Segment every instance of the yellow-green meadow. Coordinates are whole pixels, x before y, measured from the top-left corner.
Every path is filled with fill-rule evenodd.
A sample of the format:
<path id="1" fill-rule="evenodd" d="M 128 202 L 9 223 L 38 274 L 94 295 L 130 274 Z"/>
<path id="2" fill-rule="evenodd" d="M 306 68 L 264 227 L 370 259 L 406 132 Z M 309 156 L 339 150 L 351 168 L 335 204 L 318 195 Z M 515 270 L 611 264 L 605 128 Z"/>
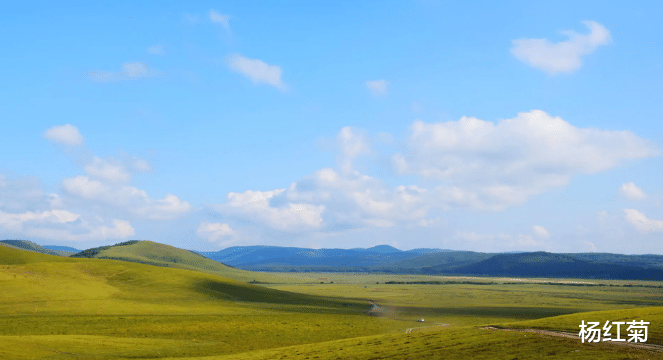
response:
<path id="1" fill-rule="evenodd" d="M 592 321 L 643 319 L 650 322 L 648 344 L 662 344 L 663 292 L 656 282 L 597 281 L 581 286 L 559 280 L 466 278 L 437 276 L 298 273 L 254 273 L 231 268 L 186 251 L 151 242 L 140 242 L 127 246 L 112 248 L 98 255 L 129 261 L 93 258 L 71 258 L 40 254 L 0 245 L 0 359 L 7 359 L 300 359 L 451 358 L 537 358 L 541 355 L 560 358 L 657 358 L 663 353 L 606 343 L 582 344 L 580 340 L 528 333 L 483 329 L 489 325 L 506 328 L 546 329 L 576 332 L 581 320 Z"/>

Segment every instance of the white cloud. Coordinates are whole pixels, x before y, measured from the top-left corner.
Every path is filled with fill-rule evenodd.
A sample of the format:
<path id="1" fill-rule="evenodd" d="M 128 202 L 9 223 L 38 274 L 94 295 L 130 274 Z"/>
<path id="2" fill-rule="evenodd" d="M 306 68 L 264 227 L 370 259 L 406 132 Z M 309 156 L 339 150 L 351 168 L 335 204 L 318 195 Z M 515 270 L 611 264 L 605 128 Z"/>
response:
<path id="1" fill-rule="evenodd" d="M 103 239 L 112 238 L 121 238 L 123 239 L 135 235 L 135 231 L 128 221 L 115 219 L 113 222 L 114 227 L 110 228 L 103 226 L 100 227 L 98 231 Z"/>
<path id="2" fill-rule="evenodd" d="M 84 222 L 75 228 L 70 228 L 64 229 L 60 228 L 40 227 L 27 228 L 24 233 L 31 238 L 39 238 L 52 240 L 57 239 L 60 241 L 75 241 L 79 242 L 107 240 L 123 240 L 135 235 L 135 231 L 129 221 L 114 219 L 112 228 L 101 224 L 96 225 Z"/>
<path id="3" fill-rule="evenodd" d="M 191 205 L 186 201 L 181 200 L 176 196 L 172 194 L 166 194 L 164 198 L 155 201 L 148 198 L 146 198 L 146 205 L 142 208 L 138 209 L 137 212 L 150 219 L 160 220 L 164 220 L 172 218 L 178 214 L 185 213 L 191 210 Z"/>
<path id="4" fill-rule="evenodd" d="M 383 79 L 383 80 L 366 81 L 365 84 L 373 96 L 378 97 L 384 97 L 388 95 L 388 81 Z"/>
<path id="5" fill-rule="evenodd" d="M 16 214 L 7 213 L 0 211 L 0 226 L 15 231 L 20 231 L 23 227 L 24 223 L 29 222 L 39 222 L 60 223 L 64 223 L 76 221 L 81 216 L 65 210 L 50 210 L 52 211 L 36 212 L 28 211 L 28 212 Z"/>
<path id="6" fill-rule="evenodd" d="M 625 183 L 621 185 L 620 191 L 619 191 L 621 195 L 629 199 L 634 200 L 641 200 L 646 198 L 646 194 L 638 187 L 632 182 L 628 182 L 630 183 Z"/>
<path id="7" fill-rule="evenodd" d="M 625 219 L 634 227 L 640 232 L 644 233 L 655 232 L 663 232 L 663 220 L 653 220 L 648 218 L 641 212 L 637 210 L 633 209 L 624 209 L 625 215 Z"/>
<path id="8" fill-rule="evenodd" d="M 535 225 L 533 228 L 534 232 L 538 237 L 545 238 L 549 238 L 550 236 L 550 234 L 548 230 L 542 226 L 538 225 Z"/>
<path id="9" fill-rule="evenodd" d="M 84 171 L 89 175 L 96 178 L 99 178 L 114 182 L 129 182 L 130 176 L 123 166 L 111 159 L 107 159 L 103 160 L 95 156 L 90 164 L 89 164 L 84 167 Z"/>
<path id="10" fill-rule="evenodd" d="M 238 193 L 230 192 L 227 196 L 227 202 L 216 207 L 217 210 L 227 215 L 242 216 L 276 230 L 285 231 L 299 231 L 319 228 L 322 224 L 322 219 L 321 215 L 324 210 L 324 206 L 318 206 L 310 204 L 298 202 L 290 202 L 277 206 L 270 206 L 270 200 L 285 191 L 285 188 L 272 191 L 253 191 L 249 190 L 243 193 Z"/>
<path id="11" fill-rule="evenodd" d="M 91 180 L 85 176 L 76 176 L 78 177 L 64 179 L 62 183 L 64 190 L 69 194 L 88 199 L 93 199 L 105 196 L 107 196 L 109 192 L 109 188 L 100 182 L 101 181 Z"/>
<path id="12" fill-rule="evenodd" d="M 44 133 L 44 137 L 54 142 L 63 144 L 68 145 L 79 145 L 83 143 L 84 139 L 80 133 L 77 127 L 70 124 L 66 124 L 61 126 L 55 126 L 50 128 Z"/>
<path id="13" fill-rule="evenodd" d="M 76 176 L 78 177 L 64 179 L 62 183 L 64 191 L 69 195 L 77 198 L 113 206 L 117 208 L 143 218 L 155 220 L 165 220 L 177 218 L 181 214 L 190 211 L 192 207 L 188 202 L 180 200 L 177 196 L 168 193 L 163 199 L 157 200 L 151 199 L 145 191 L 134 187 L 115 184 L 106 184 L 97 180 L 92 180 L 85 176 Z"/>
<path id="14" fill-rule="evenodd" d="M 228 243 L 228 238 L 235 237 L 236 233 L 228 224 L 224 223 L 215 223 L 201 222 L 196 232 L 198 236 L 207 240 L 210 242 L 220 242 L 220 240 L 225 240 L 224 245 Z"/>
<path id="15" fill-rule="evenodd" d="M 226 30 L 230 31 L 229 22 L 229 16 L 220 14 L 214 10 L 210 10 L 209 15 L 211 21 L 217 23 L 221 24 Z"/>
<path id="16" fill-rule="evenodd" d="M 416 224 L 425 219 L 427 209 L 426 190 L 413 185 L 390 188 L 377 179 L 354 172 L 338 172 L 330 168 L 323 168 L 293 184 L 289 188 L 270 191 L 248 191 L 244 193 L 230 193 L 226 203 L 213 207 L 225 216 L 237 217 L 261 224 L 276 230 L 292 232 L 317 231 L 333 231 L 338 228 L 391 227 L 402 221 Z M 425 221 L 422 226 L 428 226 L 433 224 Z"/>
<path id="17" fill-rule="evenodd" d="M 151 69 L 141 62 L 129 62 L 123 64 L 122 71 L 118 72 L 102 71 L 92 71 L 88 73 L 88 78 L 95 81 L 104 82 L 122 81 L 127 80 L 136 79 L 144 77 L 159 76 L 160 72 Z"/>
<path id="18" fill-rule="evenodd" d="M 569 183 L 571 176 L 579 174 L 592 174 L 616 167 L 628 160 L 657 156 L 660 152 L 652 143 L 635 135 L 629 131 L 614 131 L 575 127 L 558 117 L 552 117 L 542 111 L 535 110 L 527 113 L 519 113 L 517 117 L 494 123 L 470 117 L 463 117 L 457 121 L 428 124 L 418 120 L 413 123 L 408 141 L 408 153 L 393 155 L 392 160 L 395 171 L 401 175 L 415 174 L 425 179 L 445 183 L 434 190 L 441 205 L 460 206 L 486 210 L 500 210 L 507 206 L 522 203 L 531 197 L 553 188 L 563 186 Z"/>
<path id="19" fill-rule="evenodd" d="M 598 23 L 593 21 L 583 21 L 582 23 L 590 30 L 589 34 L 583 35 L 571 30 L 561 32 L 570 39 L 554 44 L 550 43 L 547 39 L 518 39 L 512 41 L 513 45 L 510 52 L 521 61 L 540 69 L 550 74 L 563 73 L 570 73 L 579 69 L 582 64 L 581 56 L 592 53 L 599 46 L 607 44 L 611 41 L 610 33 L 605 27 Z"/>
<path id="20" fill-rule="evenodd" d="M 344 172 L 348 172 L 352 170 L 352 163 L 354 159 L 361 155 L 365 155 L 370 153 L 370 149 L 364 134 L 355 128 L 349 127 L 343 127 L 337 137 L 337 141 L 341 154 L 338 159 L 339 165 Z"/>
<path id="21" fill-rule="evenodd" d="M 596 252 L 597 250 L 597 248 L 595 244 L 591 242 L 587 241 L 583 243 L 588 247 L 590 252 Z"/>
<path id="22" fill-rule="evenodd" d="M 249 59 L 239 54 L 235 54 L 228 57 L 227 60 L 228 65 L 231 70 L 238 72 L 248 77 L 255 83 L 266 83 L 273 86 L 282 91 L 286 89 L 286 85 L 281 81 L 282 69 L 278 66 L 274 65 L 270 65 L 258 59 Z"/>
<path id="23" fill-rule="evenodd" d="M 163 47 L 160 45 L 156 45 L 149 47 L 147 50 L 148 53 L 156 55 L 164 55 L 165 53 Z"/>

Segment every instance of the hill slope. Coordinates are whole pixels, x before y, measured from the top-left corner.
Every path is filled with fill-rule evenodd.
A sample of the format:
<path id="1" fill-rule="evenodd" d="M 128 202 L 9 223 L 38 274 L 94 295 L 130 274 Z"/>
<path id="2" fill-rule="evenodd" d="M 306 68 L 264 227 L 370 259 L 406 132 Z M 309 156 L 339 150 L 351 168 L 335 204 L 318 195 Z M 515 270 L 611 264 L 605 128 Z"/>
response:
<path id="1" fill-rule="evenodd" d="M 367 306 L 364 293 L 392 300 L 395 291 L 386 289 L 391 285 L 360 286 L 351 283 L 334 291 L 338 284 L 302 286 L 310 291 L 309 295 L 255 286 L 219 276 L 167 267 L 104 259 L 59 257 L 2 246 L 0 252 L 0 357 L 4 359 L 124 359 L 135 358 L 212 359 L 337 358 L 360 359 L 391 358 L 538 358 L 542 348 L 549 355 L 561 358 L 577 358 L 578 351 L 586 358 L 646 358 L 648 354 L 635 349 L 592 347 L 573 339 L 561 339 L 511 332 L 496 332 L 473 327 L 453 326 L 422 328 L 407 334 L 403 329 L 417 323 L 383 317 L 366 316 Z M 482 286 L 448 285 L 452 291 L 441 289 L 447 300 L 434 295 L 432 304 L 411 295 L 415 288 L 403 289 L 403 311 L 421 310 L 458 319 L 473 316 L 484 324 L 488 313 L 500 314 L 499 319 L 539 318 L 530 314 L 534 304 L 539 314 L 560 312 L 561 300 L 570 312 L 579 303 L 604 301 L 603 288 L 598 296 L 573 289 L 550 288 L 509 285 L 487 288 Z M 636 318 L 651 321 L 650 340 L 659 344 L 663 335 L 660 330 L 662 308 L 641 308 L 595 315 L 575 314 L 571 317 L 540 319 L 539 326 L 556 329 L 575 329 L 580 320 L 630 320 Z M 630 308 L 637 300 L 660 299 L 659 289 L 649 289 L 637 296 L 631 297 L 632 290 L 619 288 L 614 296 Z M 111 249 L 124 256 L 139 256 L 141 249 L 165 249 L 148 242 L 133 242 L 98 251 L 96 255 Z M 460 301 L 458 296 L 468 291 L 480 307 Z M 151 261 L 162 261 L 165 251 L 160 256 L 143 257 Z M 419 294 L 428 296 L 430 288 L 421 286 Z M 345 298 L 334 297 L 333 291 L 344 294 Z M 534 301 L 523 307 L 523 299 Z M 552 309 L 544 304 L 555 304 Z"/>
<path id="2" fill-rule="evenodd" d="M 104 246 L 85 250 L 70 256 L 76 258 L 109 259 L 133 262 L 156 266 L 177 268 L 189 270 L 200 271 L 222 275 L 231 273 L 233 269 L 216 261 L 207 258 L 194 252 L 155 242 L 139 240 L 132 240 L 126 242 L 120 243 L 110 246 Z"/>
<path id="3" fill-rule="evenodd" d="M 542 252 L 533 252 L 533 253 L 499 254 L 479 262 L 456 268 L 449 272 L 460 274 L 467 274 L 489 276 L 514 276 L 537 277 L 555 277 L 601 279 L 629 279 L 652 280 L 663 280 L 663 271 L 655 268 L 644 269 L 639 267 L 602 263 L 595 261 L 583 260 L 567 255 Z M 430 267 L 429 272 L 444 272 L 443 268 Z"/>
<path id="4" fill-rule="evenodd" d="M 68 359 L 72 356 L 97 359 L 205 356 L 317 342 L 387 332 L 394 322 L 376 320 L 363 314 L 369 307 L 365 301 L 301 294 L 262 287 L 215 275 L 161 266 L 151 266 L 132 262 L 102 259 L 60 257 L 0 246 L 0 359 Z"/>
<path id="5" fill-rule="evenodd" d="M 282 282 L 286 279 L 281 276 L 273 274 L 260 274 L 234 268 L 221 263 L 189 250 L 180 249 L 172 246 L 151 241 L 139 240 L 132 240 L 110 246 L 104 246 L 85 250 L 71 256 L 75 258 L 108 259 L 139 263 L 156 266 L 198 271 L 230 278 L 246 282 L 257 280 L 261 282 Z M 292 276 L 293 280 L 298 277 Z"/>
<path id="6" fill-rule="evenodd" d="M 68 256 L 74 253 L 65 251 L 48 249 L 41 246 L 33 242 L 25 240 L 2 240 L 0 243 L 2 245 L 9 245 L 15 248 L 31 251 L 44 254 L 63 256 Z"/>

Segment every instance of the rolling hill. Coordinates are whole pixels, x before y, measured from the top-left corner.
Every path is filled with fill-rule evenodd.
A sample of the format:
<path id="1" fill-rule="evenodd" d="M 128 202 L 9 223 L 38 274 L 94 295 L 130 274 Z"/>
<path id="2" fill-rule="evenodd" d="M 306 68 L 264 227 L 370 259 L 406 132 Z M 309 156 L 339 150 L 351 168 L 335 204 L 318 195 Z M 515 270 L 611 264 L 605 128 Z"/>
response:
<path id="1" fill-rule="evenodd" d="M 506 276 L 576 278 L 599 279 L 614 279 L 663 280 L 663 270 L 655 268 L 646 268 L 606 263 L 596 261 L 579 259 L 568 255 L 543 252 L 532 252 L 534 253 L 499 254 L 482 261 L 462 266 L 446 271 L 458 274 L 467 274 L 487 276 Z M 446 270 L 434 267 L 424 268 L 424 272 L 437 273 Z"/>
<path id="2" fill-rule="evenodd" d="M 487 330 L 480 326 L 507 324 L 515 328 L 576 329 L 579 320 L 613 320 L 642 318 L 658 325 L 662 312 L 659 288 L 641 287 L 580 288 L 568 286 L 550 287 L 534 284 L 501 284 L 495 285 L 451 284 L 435 286 L 375 284 L 368 274 L 367 282 L 257 286 L 230 277 L 175 267 L 182 266 L 204 270 L 214 262 L 189 251 L 147 241 L 131 241 L 113 246 L 90 249 L 74 257 L 62 257 L 18 249 L 9 245 L 0 247 L 0 348 L 1 359 L 65 359 L 78 358 L 101 359 L 157 358 L 188 359 L 286 359 L 465 358 L 486 359 L 499 358 L 538 358 L 542 349 L 559 358 L 576 358 L 578 350 L 586 358 L 643 358 L 649 355 L 645 350 L 621 347 L 590 347 L 574 339 L 559 339 L 535 335 Z M 367 298 L 378 302 L 386 311 L 379 316 L 367 316 L 368 302 Z M 658 326 L 651 326 L 649 340 L 659 345 L 663 335 Z M 214 270 L 237 274 L 246 272 L 216 263 Z M 546 263 L 546 255 L 536 254 L 520 262 Z M 578 312 L 594 308 L 607 308 L 612 312 L 590 314 Z M 412 333 L 415 322 L 423 313 L 428 321 Z M 565 317 L 549 317 L 557 314 L 572 314 Z M 427 323 L 435 318 L 444 324 Z M 560 262 L 574 262 L 562 256 Z"/>
<path id="3" fill-rule="evenodd" d="M 663 255 L 629 255 L 602 253 L 577 253 L 557 254 L 542 252 L 487 253 L 433 249 L 416 249 L 404 251 L 385 245 L 381 245 L 366 249 L 314 249 L 291 247 L 257 246 L 232 247 L 216 252 L 198 252 L 180 249 L 171 246 L 150 241 L 133 240 L 111 246 L 104 246 L 73 253 L 62 249 L 74 249 L 51 244 L 50 249 L 27 240 L 2 240 L 0 245 L 51 255 L 121 260 L 159 266 L 199 271 L 251 281 L 283 282 L 283 277 L 261 274 L 257 276 L 253 272 L 277 272 L 300 273 L 329 272 L 354 272 L 408 274 L 539 277 L 560 277 L 573 278 L 663 280 Z"/>
<path id="4" fill-rule="evenodd" d="M 195 271 L 199 271 L 211 274 L 228 277 L 246 282 L 254 281 L 276 283 L 287 281 L 300 280 L 297 276 L 291 276 L 287 279 L 280 275 L 274 274 L 261 274 L 235 268 L 205 257 L 198 253 L 151 241 L 141 240 L 132 240 L 126 242 L 84 250 L 71 256 L 75 258 L 106 259 L 118 260 L 162 267 L 167 267 Z"/>
<path id="5" fill-rule="evenodd" d="M 0 245 L 10 246 L 14 248 L 26 250 L 44 254 L 63 256 L 68 256 L 74 254 L 74 252 L 68 251 L 58 250 L 52 249 L 48 249 L 37 244 L 33 242 L 25 240 L 0 240 Z"/>

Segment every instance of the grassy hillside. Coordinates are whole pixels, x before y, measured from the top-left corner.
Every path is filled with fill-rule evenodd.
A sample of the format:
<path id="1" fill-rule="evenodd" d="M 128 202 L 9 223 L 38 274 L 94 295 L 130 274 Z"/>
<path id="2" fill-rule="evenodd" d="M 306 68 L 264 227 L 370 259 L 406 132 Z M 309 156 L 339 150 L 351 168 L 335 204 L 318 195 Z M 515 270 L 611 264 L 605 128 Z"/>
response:
<path id="1" fill-rule="evenodd" d="M 401 280 L 435 282 L 449 277 L 351 274 L 308 274 L 304 282 L 258 286 L 224 276 L 172 267 L 171 264 L 196 264 L 195 254 L 156 243 L 140 241 L 99 250 L 92 256 L 115 256 L 135 260 L 163 263 L 169 266 L 152 266 L 136 262 L 93 258 L 66 258 L 4 247 L 0 250 L 0 359 L 125 359 L 129 358 L 218 359 L 294 359 L 457 358 L 539 358 L 541 354 L 559 358 L 646 358 L 650 354 L 634 349 L 584 346 L 577 340 L 481 329 L 476 326 L 545 327 L 564 330 L 576 327 L 582 312 L 602 310 L 616 312 L 607 314 L 588 314 L 594 317 L 619 316 L 630 318 L 636 316 L 658 324 L 663 303 L 657 283 L 631 282 L 609 282 L 621 286 L 599 286 L 545 285 L 534 282 L 506 283 L 483 279 L 460 278 L 435 285 L 397 284 Z M 651 341 L 662 342 L 660 331 L 651 327 Z M 377 304 L 380 310 L 367 317 L 370 300 Z M 224 267 L 229 274 L 247 273 L 240 270 Z M 415 322 L 420 317 L 427 318 L 425 323 Z M 419 327 L 407 335 L 405 329 Z"/>
<path id="2" fill-rule="evenodd" d="M 1 240 L 0 245 L 8 245 L 14 248 L 16 248 L 45 254 L 63 256 L 68 256 L 73 254 L 73 252 L 64 251 L 47 249 L 37 244 L 30 241 L 24 240 Z"/>
<path id="3" fill-rule="evenodd" d="M 256 351 L 231 355 L 200 358 L 189 358 L 189 360 L 256 360 L 279 359 L 358 359 L 449 359 L 453 360 L 476 359 L 585 359 L 589 360 L 600 359 L 660 359 L 662 355 L 650 351 L 606 344 L 583 344 L 575 339 L 559 338 L 538 334 L 487 330 L 474 327 L 461 328 L 433 328 L 406 334 L 390 334 L 339 340 L 315 344 L 311 344 Z"/>
<path id="4" fill-rule="evenodd" d="M 0 247 L 0 330 L 0 359 L 70 358 L 69 353 L 101 358 L 163 356 L 199 356 L 230 353 L 332 340 L 390 331 L 397 322 L 367 317 L 365 313 L 369 306 L 365 301 L 293 293 L 252 285 L 225 277 L 194 271 L 113 260 L 78 258 L 65 258 Z"/>
<path id="5" fill-rule="evenodd" d="M 588 312 L 559 316 L 515 323 L 510 323 L 502 324 L 503 327 L 518 328 L 553 329 L 577 333 L 582 320 L 586 322 L 600 322 L 602 327 L 606 321 L 622 321 L 627 322 L 635 320 L 637 321 L 644 320 L 651 323 L 648 328 L 648 343 L 663 344 L 663 311 L 663 307 L 646 307 L 637 309 L 625 309 Z M 621 333 L 623 338 L 627 338 L 626 326 L 622 324 Z M 613 328 L 613 337 L 616 337 L 616 328 Z"/>
<path id="6" fill-rule="evenodd" d="M 140 263 L 150 265 L 183 269 L 202 272 L 227 277 L 246 282 L 252 281 L 267 282 L 288 282 L 294 279 L 304 282 L 304 278 L 294 275 L 288 278 L 278 274 L 268 274 L 254 273 L 233 268 L 212 260 L 194 252 L 155 242 L 147 241 L 132 240 L 114 245 L 95 248 L 85 250 L 72 256 L 76 258 L 109 259 Z"/>

